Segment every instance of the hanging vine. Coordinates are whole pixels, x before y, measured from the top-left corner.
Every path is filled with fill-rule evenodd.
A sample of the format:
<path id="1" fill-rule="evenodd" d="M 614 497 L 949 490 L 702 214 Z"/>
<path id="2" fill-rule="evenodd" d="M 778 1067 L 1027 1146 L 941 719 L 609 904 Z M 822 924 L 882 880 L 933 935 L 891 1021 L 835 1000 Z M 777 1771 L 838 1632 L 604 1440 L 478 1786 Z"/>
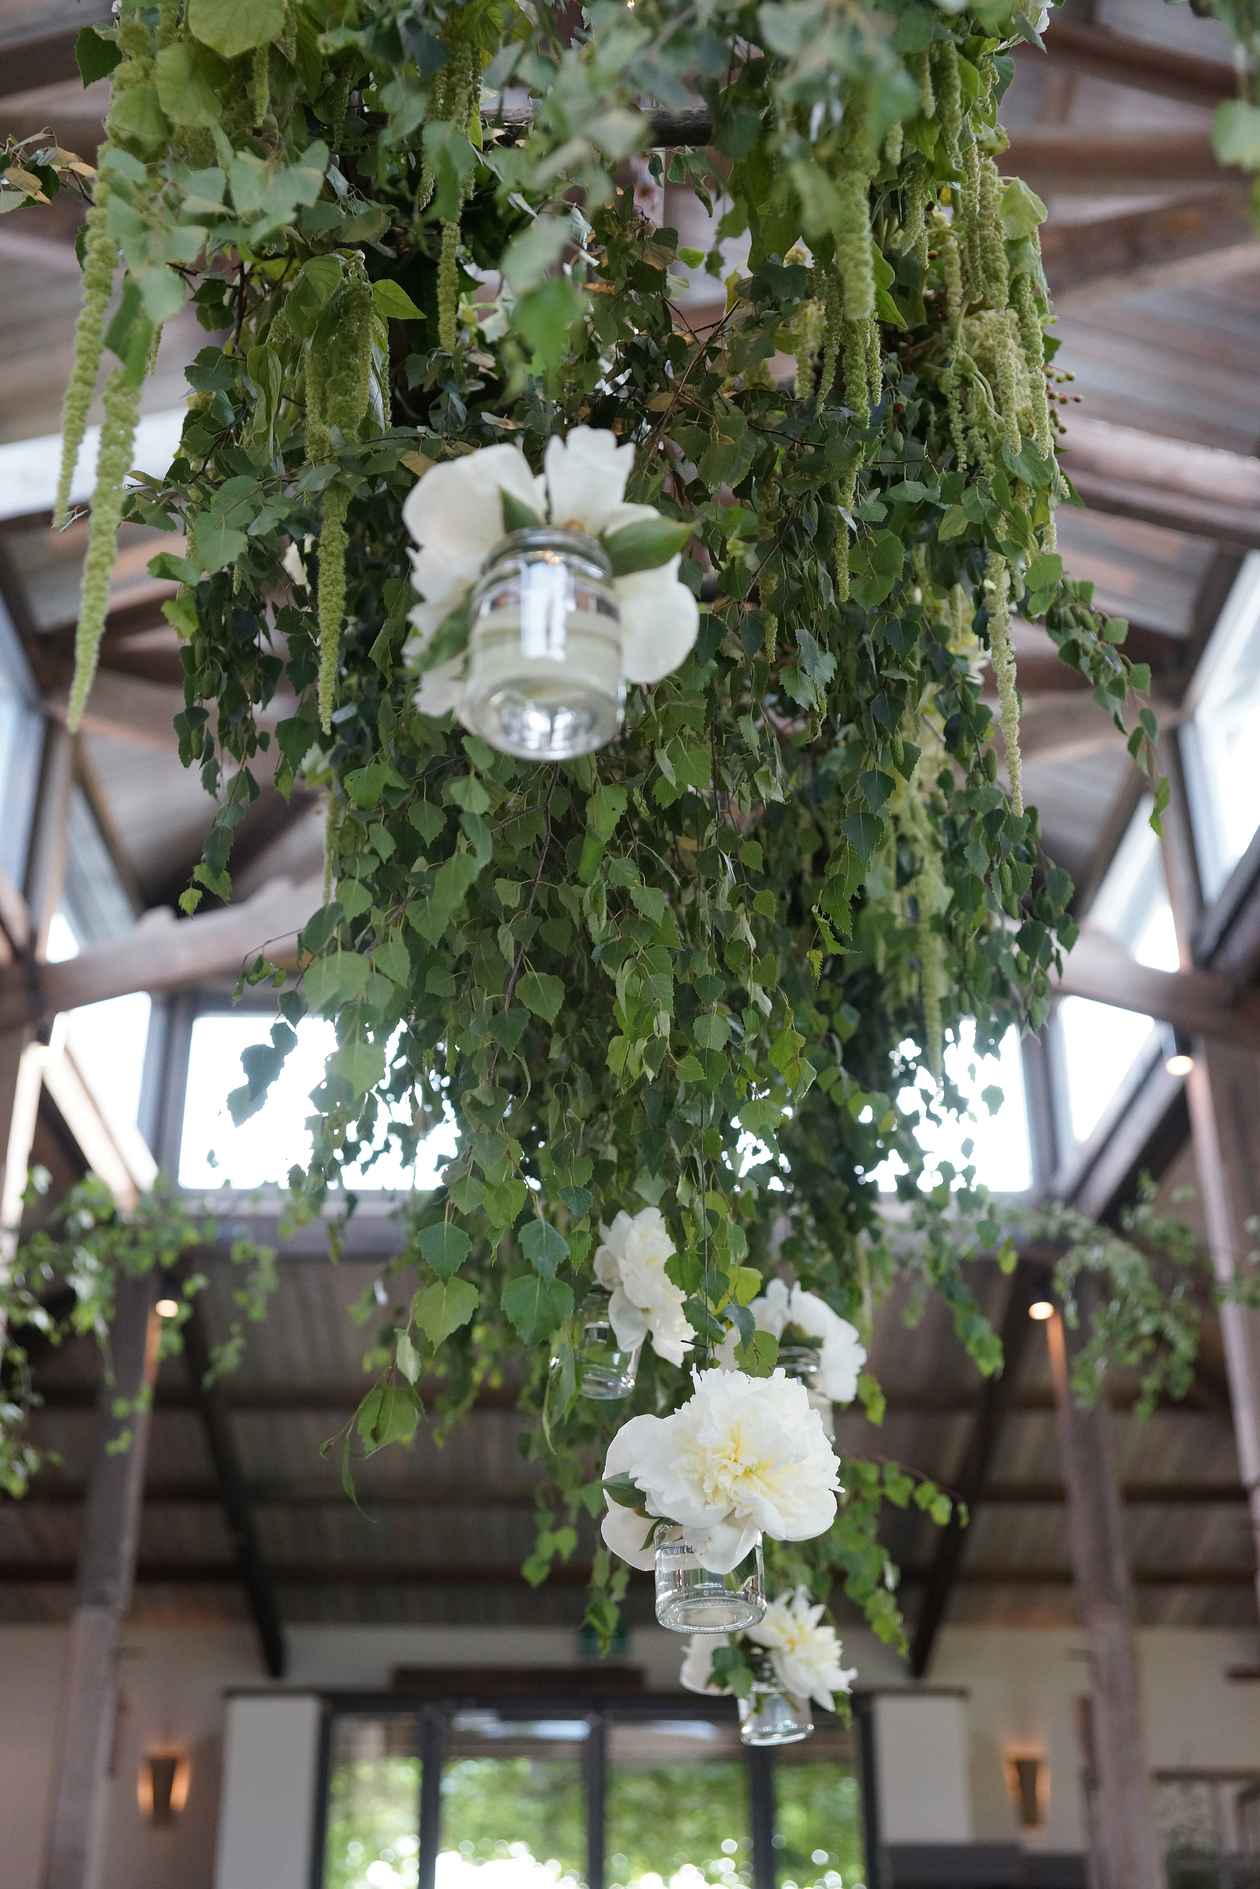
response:
<path id="1" fill-rule="evenodd" d="M 739 0 L 696 14 L 657 0 L 525 12 L 484 0 L 199 0 L 154 11 L 126 0 L 119 24 L 87 35 L 85 72 L 112 71 L 114 97 L 89 226 L 83 319 L 67 401 L 67 456 L 81 440 L 117 250 L 123 282 L 104 344 L 116 355 L 84 587 L 74 712 L 90 686 L 117 517 L 185 533 L 150 569 L 175 583 L 186 679 L 180 750 L 218 801 L 205 856 L 180 904 L 231 895 L 230 850 L 261 749 L 275 742 L 279 791 L 309 782 L 328 794 L 325 902 L 300 934 L 296 978 L 258 958 L 247 977 L 278 986 L 276 1024 L 232 1100 L 239 1120 L 260 1106 L 306 1015 L 329 1017 L 338 1040 L 313 1101 L 314 1150 L 298 1194 L 313 1210 L 351 1167 L 415 1152 L 436 1122 L 456 1131 L 440 1192 L 415 1204 L 372 1391 L 342 1447 L 407 1440 L 426 1402 L 452 1423 L 492 1372 L 517 1382 L 548 1477 L 532 1579 L 600 1512 L 609 1417 L 578 1393 L 578 1316 L 602 1222 L 660 1205 L 675 1248 L 667 1265 L 705 1357 L 779 1266 L 858 1324 L 894 1278 L 945 1295 L 960 1339 L 986 1371 L 1000 1360 L 969 1278 L 998 1235 L 966 1175 L 920 1187 L 926 1159 L 897 1097 L 925 1066 L 928 1110 L 954 1104 L 941 1048 L 971 1018 L 978 1051 L 1044 1018 L 1071 886 L 1042 859 L 1036 811 L 1023 803 L 1011 613 L 1040 622 L 1149 767 L 1154 721 L 1130 699 L 1142 680 L 1057 556 L 1049 314 L 1034 192 L 1002 174 L 999 105 L 1038 10 L 1017 0 L 763 7 Z M 458 610 L 411 637 L 416 598 L 401 510 L 417 476 L 507 441 L 540 473 L 549 443 L 585 428 L 634 448 L 626 502 L 659 513 L 701 620 L 691 655 L 659 682 L 630 686 L 620 739 L 559 769 L 512 760 L 441 712 L 469 630 Z M 912 1499 L 947 1520 L 949 1497 L 894 1468 L 848 1463 L 850 1500 L 823 1541 L 776 1549 L 781 1584 L 836 1577 L 890 1639 L 899 1617 L 877 1531 L 881 1502 Z M 136 392 L 158 328 L 190 298 L 206 331 L 179 450 L 165 477 L 124 486 Z M 624 166 L 655 142 L 648 102 L 701 105 L 647 162 L 652 180 L 713 212 L 697 249 L 639 217 Z M 681 1373 L 655 1360 L 626 1408 L 659 1412 L 686 1394 Z M 911 1248 L 892 1240 L 877 1180 L 893 1157 L 916 1234 Z M 626 1576 L 600 1557 L 591 1617 L 606 1630 Z M 743 1368 L 772 1370 L 777 1341 L 740 1327 Z M 994 666 L 1007 785 L 1000 781 L 985 662 Z M 500 528 L 514 522 L 500 492 L 468 486 Z M 682 300 L 686 278 L 707 282 L 708 310 Z"/>

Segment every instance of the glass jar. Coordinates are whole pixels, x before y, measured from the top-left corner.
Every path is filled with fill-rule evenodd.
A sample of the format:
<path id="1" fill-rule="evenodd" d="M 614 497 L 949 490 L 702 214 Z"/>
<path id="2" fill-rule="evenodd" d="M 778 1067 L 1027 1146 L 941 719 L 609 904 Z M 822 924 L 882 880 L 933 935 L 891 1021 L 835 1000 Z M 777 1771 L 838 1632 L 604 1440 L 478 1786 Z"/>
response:
<path id="1" fill-rule="evenodd" d="M 737 1699 L 741 1741 L 749 1746 L 772 1747 L 798 1742 L 812 1735 L 814 1728 L 808 1700 L 786 1692 L 769 1683 L 755 1682 L 750 1693 Z"/>
<path id="2" fill-rule="evenodd" d="M 526 759 L 560 761 L 596 750 L 614 738 L 621 724 L 624 698 L 620 615 L 607 556 L 595 540 L 573 529 L 536 526 L 511 532 L 491 552 L 473 592 L 465 690 L 460 715 L 464 724 L 498 750 Z"/>
<path id="3" fill-rule="evenodd" d="M 659 1624 L 679 1633 L 728 1633 L 743 1630 L 759 1622 L 765 1613 L 764 1581 L 761 1536 L 743 1560 L 729 1573 L 719 1573 L 703 1566 L 683 1529 L 675 1526 L 659 1535 L 655 1553 L 655 1609 Z"/>
<path id="4" fill-rule="evenodd" d="M 810 1404 L 819 1414 L 826 1439 L 834 1445 L 835 1439 L 834 1405 L 818 1384 L 820 1361 L 819 1347 L 813 1345 L 785 1343 L 780 1346 L 778 1362 L 787 1377 L 797 1380 L 805 1386 Z"/>
<path id="5" fill-rule="evenodd" d="M 591 1399 L 614 1400 L 627 1396 L 635 1386 L 641 1346 L 624 1347 L 618 1341 L 609 1316 L 610 1293 L 593 1287 L 583 1301 L 579 1311 L 580 1334 L 577 1347 L 576 1366 L 580 1395 Z"/>

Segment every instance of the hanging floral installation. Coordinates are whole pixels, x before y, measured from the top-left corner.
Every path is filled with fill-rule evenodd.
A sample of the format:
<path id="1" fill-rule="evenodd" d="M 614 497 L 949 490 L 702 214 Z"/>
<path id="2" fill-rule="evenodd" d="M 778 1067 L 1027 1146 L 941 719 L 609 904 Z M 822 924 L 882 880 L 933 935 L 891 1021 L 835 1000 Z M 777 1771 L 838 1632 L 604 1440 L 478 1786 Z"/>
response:
<path id="1" fill-rule="evenodd" d="M 281 962 L 259 954 L 246 979 L 277 994 L 270 1044 L 248 1051 L 235 1117 L 258 1109 L 308 1015 L 331 1019 L 338 1042 L 311 1102 L 312 1158 L 289 1178 L 303 1211 L 319 1210 L 348 1168 L 415 1151 L 441 1121 L 457 1135 L 438 1190 L 408 1206 L 370 1391 L 339 1443 L 343 1459 L 410 1438 L 426 1413 L 449 1429 L 492 1375 L 518 1386 L 528 1449 L 545 1468 L 531 1581 L 603 1519 L 588 1618 L 610 1633 L 630 1571 L 675 1550 L 676 1574 L 730 1580 L 764 1543 L 774 1591 L 843 1589 L 887 1640 L 901 1639 L 894 1576 L 877 1534 L 885 1500 L 950 1518 L 950 1496 L 892 1464 L 835 1458 L 824 1421 L 856 1395 L 877 1422 L 883 1397 L 863 1368 L 873 1306 L 893 1281 L 945 1298 L 959 1339 L 986 1372 L 1001 1356 L 970 1281 L 1002 1236 L 970 1173 L 927 1163 L 902 1093 L 931 1115 L 959 1105 L 941 1051 L 972 1018 L 978 1054 L 1044 1019 L 1054 970 L 1073 939 L 1068 876 L 1047 862 L 1021 780 L 1016 622 L 1037 623 L 1150 767 L 1155 727 L 1118 621 L 1102 618 L 1057 555 L 1056 367 L 1034 192 L 1003 172 L 1000 108 L 1021 42 L 1036 47 L 1048 20 L 1033 0 L 911 0 L 515 5 L 505 0 L 123 0 L 116 25 L 80 37 L 83 79 L 113 86 L 85 232 L 83 305 L 65 408 L 63 502 L 103 363 L 106 411 L 79 620 L 72 722 L 89 695 L 119 518 L 182 536 L 149 567 L 179 587 L 164 610 L 183 640 L 182 754 L 216 801 L 212 832 L 181 908 L 231 896 L 231 839 L 269 769 L 282 793 L 314 787 L 327 804 L 325 899 Z M 127 476 L 141 391 L 165 323 L 190 302 L 205 330 L 178 454 L 163 477 Z M 881 1210 L 878 1176 L 894 1167 L 906 1215 L 896 1238 Z M 772 1469 L 760 1494 L 737 1466 L 752 1435 Z M 89 183 L 33 153 L 42 193 Z M 666 207 L 655 222 L 635 209 L 644 177 Z"/>
<path id="2" fill-rule="evenodd" d="M 742 1741 L 750 1745 L 773 1746 L 802 1741 L 813 1732 L 811 1706 L 847 1715 L 849 1695 L 858 1670 L 844 1667 L 841 1642 L 822 1605 L 812 1603 L 807 1590 L 800 1588 L 769 1601 L 761 1620 L 740 1636 L 695 1635 L 684 1656 L 679 1676 L 682 1687 L 707 1696 L 734 1696 L 738 1703 Z"/>

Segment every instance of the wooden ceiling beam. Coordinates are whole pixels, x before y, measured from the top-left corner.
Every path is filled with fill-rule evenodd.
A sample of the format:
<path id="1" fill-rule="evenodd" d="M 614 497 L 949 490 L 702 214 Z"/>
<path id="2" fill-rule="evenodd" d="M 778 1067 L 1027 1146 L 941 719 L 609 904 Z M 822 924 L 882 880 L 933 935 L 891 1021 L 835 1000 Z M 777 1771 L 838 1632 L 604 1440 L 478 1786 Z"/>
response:
<path id="1" fill-rule="evenodd" d="M 262 1550 L 254 1515 L 254 1506 L 239 1456 L 229 1410 L 218 1381 L 213 1378 L 213 1357 L 200 1301 L 193 1298 L 182 1332 L 184 1353 L 193 1398 L 200 1418 L 207 1448 L 218 1479 L 219 1498 L 235 1549 L 238 1577 L 245 1590 L 258 1639 L 264 1667 L 272 1679 L 284 1678 L 287 1668 L 287 1647 L 275 1585 Z"/>
<path id="2" fill-rule="evenodd" d="M 912 1677 L 919 1681 L 928 1672 L 940 1629 L 960 1575 L 968 1536 L 961 1510 L 966 1512 L 967 1524 L 981 1502 L 1006 1411 L 1033 1325 L 1026 1310 L 1042 1272 L 1021 1259 L 1008 1280 L 1000 1333 L 1003 1361 L 1001 1372 L 983 1381 L 970 1434 L 952 1485 L 957 1497 L 948 1524 L 938 1534 L 910 1646 L 909 1663 Z"/>
<path id="3" fill-rule="evenodd" d="M 1119 33 L 1104 26 L 1056 17 L 1045 34 L 1045 57 L 1053 66 L 1064 65 L 1081 74 L 1188 104 L 1208 108 L 1237 95 L 1237 78 L 1233 67 L 1227 62 Z M 1030 64 L 1043 57 L 1033 46 L 1018 47 L 1020 62 Z"/>
<path id="4" fill-rule="evenodd" d="M 356 1409 L 371 1383 L 298 1386 L 258 1386 L 233 1390 L 229 1380 L 224 1392 L 232 1417 L 306 1415 L 347 1417 Z M 967 1385 L 937 1390 L 930 1386 L 883 1386 L 890 1421 L 902 1417 L 975 1415 L 976 1391 Z M 40 1386 L 40 1410 L 56 1415 L 82 1412 L 95 1407 L 95 1384 L 60 1382 Z M 1013 1394 L 1007 1406 L 1009 1416 L 1041 1416 L 1054 1412 L 1050 1390 L 1026 1389 Z M 479 1413 L 517 1414 L 517 1389 L 506 1386 L 480 1390 L 474 1408 Z M 186 1387 L 161 1383 L 155 1402 L 159 1412 L 184 1412 L 196 1410 L 196 1402 Z M 1179 1405 L 1160 1405 L 1145 1422 L 1156 1423 L 1163 1417 L 1179 1418 L 1184 1414 L 1215 1419 L 1220 1414 L 1214 1408 L 1188 1399 Z M 1123 1416 L 1137 1411 L 1141 1400 L 1137 1391 L 1117 1390 L 1108 1396 L 1108 1408 Z M 338 1264 L 352 1263 L 348 1257 Z"/>
<path id="5" fill-rule="evenodd" d="M 294 1589 L 351 1588 L 396 1586 L 427 1590 L 509 1589 L 532 1593 L 517 1567 L 493 1567 L 484 1563 L 436 1568 L 383 1560 L 375 1564 L 370 1560 L 276 1563 L 272 1570 L 277 1586 Z M 1250 1587 L 1253 1577 L 1248 1568 L 1191 1565 L 1139 1568 L 1130 1577 L 1136 1586 L 1157 1589 L 1218 1590 Z M 147 1559 L 137 1564 L 136 1583 L 154 1586 L 234 1586 L 237 1572 L 231 1562 Z M 960 1577 L 964 1587 L 1028 1589 L 1071 1586 L 1073 1577 L 1069 1567 L 1027 1565 L 970 1567 Z M 17 1588 L 67 1585 L 74 1582 L 75 1570 L 71 1562 L 8 1560 L 0 1562 L 0 1586 Z M 547 1587 L 571 1589 L 588 1586 L 592 1570 L 588 1564 L 558 1563 L 547 1578 Z M 902 1587 L 918 1587 L 930 1579 L 931 1568 L 911 1565 L 901 1570 Z"/>
<path id="6" fill-rule="evenodd" d="M 1229 269 L 1257 266 L 1256 236 L 1245 202 L 1233 193 L 1196 194 L 1152 207 L 1118 212 L 1078 222 L 1052 221 L 1042 230 L 1042 251 L 1047 277 L 1057 303 L 1074 307 L 1080 302 L 1119 293 L 1131 294 L 1155 284 L 1199 274 L 1203 257 L 1213 255 L 1213 281 L 1218 281 L 1222 254 L 1229 252 Z"/>
<path id="7" fill-rule="evenodd" d="M 111 7 L 103 0 L 84 0 L 72 23 L 36 26 L 34 30 L 6 36 L 0 40 L 0 98 L 12 98 L 65 81 L 78 80 L 79 76 L 75 55 L 75 42 L 80 31 L 86 26 L 109 26 L 112 19 Z"/>
<path id="8" fill-rule="evenodd" d="M 1139 963 L 1105 932 L 1085 924 L 1054 983 L 1060 995 L 1079 997 L 1146 1014 L 1188 1035 L 1198 1034 L 1260 1050 L 1260 997 L 1248 996 L 1235 1002 L 1230 980 L 1217 972 L 1200 970 L 1162 971 Z"/>
<path id="9" fill-rule="evenodd" d="M 360 1486 L 360 1499 L 367 1511 L 396 1508 L 458 1514 L 492 1511 L 533 1512 L 537 1504 L 531 1491 L 432 1487 L 420 1478 L 371 1488 Z M 1122 1485 L 1125 1506 L 1147 1508 L 1233 1508 L 1246 1503 L 1248 1493 L 1239 1482 L 1133 1482 Z M 248 1482 L 247 1492 L 253 1507 L 295 1510 L 344 1510 L 347 1498 L 340 1486 L 307 1478 L 291 1483 L 274 1480 Z M 1038 1480 L 1034 1482 L 986 1482 L 983 1497 L 985 1507 L 1060 1508 L 1067 1500 L 1063 1484 Z M 145 1508 L 218 1507 L 222 1502 L 222 1490 L 217 1482 L 164 1480 L 145 1484 Z M 23 1512 L 52 1508 L 79 1508 L 86 1496 L 86 1483 L 67 1480 L 63 1482 L 37 1482 L 30 1494 L 20 1499 Z"/>
<path id="10" fill-rule="evenodd" d="M 260 951 L 274 949 L 280 957 L 294 950 L 296 935 L 322 902 L 317 883 L 299 885 L 282 880 L 237 905 L 189 918 L 176 918 L 168 909 L 147 913 L 132 933 L 88 949 L 65 962 L 0 966 L 0 1032 L 87 1004 L 137 991 L 159 994 L 238 973 L 244 962 Z"/>

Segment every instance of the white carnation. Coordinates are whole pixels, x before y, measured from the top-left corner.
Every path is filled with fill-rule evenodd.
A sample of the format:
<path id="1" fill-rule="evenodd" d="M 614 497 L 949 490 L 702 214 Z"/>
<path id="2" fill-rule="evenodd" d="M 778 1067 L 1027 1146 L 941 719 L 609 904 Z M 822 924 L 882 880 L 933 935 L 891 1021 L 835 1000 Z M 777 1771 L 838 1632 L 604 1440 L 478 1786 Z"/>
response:
<path id="1" fill-rule="evenodd" d="M 684 1313 L 685 1294 L 667 1277 L 666 1262 L 676 1252 L 663 1216 L 656 1207 L 649 1207 L 632 1216 L 620 1211 L 610 1226 L 601 1228 L 602 1239 L 594 1258 L 595 1277 L 611 1294 L 609 1314 L 619 1345 L 629 1350 L 650 1336 L 655 1351 L 664 1361 L 680 1366 L 694 1343 L 694 1335 Z"/>
<path id="2" fill-rule="evenodd" d="M 613 1439 L 606 1462 L 605 1479 L 628 1473 L 642 1492 L 648 1519 L 610 1501 L 602 1529 L 607 1546 L 632 1565 L 645 1569 L 653 1566 L 652 1518 L 664 1518 L 682 1527 L 700 1563 L 718 1573 L 730 1572 L 751 1551 L 760 1533 L 782 1540 L 807 1540 L 825 1532 L 835 1519 L 840 1466 L 803 1385 L 777 1371 L 769 1378 L 754 1378 L 736 1371 L 711 1370 L 694 1374 L 695 1393 L 669 1417 L 639 1416 L 628 1421 Z"/>
<path id="3" fill-rule="evenodd" d="M 768 1651 L 776 1678 L 783 1691 L 797 1697 L 810 1698 L 827 1710 L 834 1710 L 834 1693 L 850 1691 L 857 1670 L 841 1666 L 842 1646 L 835 1629 L 824 1620 L 824 1607 L 812 1604 L 807 1590 L 801 1587 L 792 1594 L 779 1597 L 769 1603 L 761 1621 L 747 1630 L 747 1638 Z"/>

